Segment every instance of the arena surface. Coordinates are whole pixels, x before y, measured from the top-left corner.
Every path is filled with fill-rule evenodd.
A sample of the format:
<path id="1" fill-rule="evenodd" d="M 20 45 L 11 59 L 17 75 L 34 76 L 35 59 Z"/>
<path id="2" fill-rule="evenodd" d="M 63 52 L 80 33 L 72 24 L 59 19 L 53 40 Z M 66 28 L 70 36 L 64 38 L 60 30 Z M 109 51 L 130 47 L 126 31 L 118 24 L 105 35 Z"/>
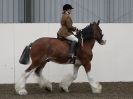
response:
<path id="1" fill-rule="evenodd" d="M 29 92 L 28 95 L 24 96 L 19 96 L 19 95 L 15 93 L 14 86 L 13 84 L 1 84 L 0 87 L 0 99 L 133 99 L 133 82 L 102 82 L 101 84 L 103 85 L 103 89 L 102 93 L 98 94 L 93 94 L 88 83 L 84 82 L 86 83 L 74 83 L 69 87 L 70 92 L 68 93 L 61 92 L 59 88 L 57 83 L 53 83 L 53 92 L 49 92 L 47 91 L 43 88 L 41 88 L 41 90 L 37 84 L 28 84 L 26 88 L 27 88 L 28 92 Z"/>

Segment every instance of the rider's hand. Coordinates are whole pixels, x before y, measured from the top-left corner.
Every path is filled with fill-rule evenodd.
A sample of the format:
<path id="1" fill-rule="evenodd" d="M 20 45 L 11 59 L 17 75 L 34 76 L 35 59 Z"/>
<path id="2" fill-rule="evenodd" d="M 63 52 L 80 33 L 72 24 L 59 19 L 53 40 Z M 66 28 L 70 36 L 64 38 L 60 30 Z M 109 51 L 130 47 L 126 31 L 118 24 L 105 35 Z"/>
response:
<path id="1" fill-rule="evenodd" d="M 75 31 L 78 32 L 79 30 L 77 27 Z"/>

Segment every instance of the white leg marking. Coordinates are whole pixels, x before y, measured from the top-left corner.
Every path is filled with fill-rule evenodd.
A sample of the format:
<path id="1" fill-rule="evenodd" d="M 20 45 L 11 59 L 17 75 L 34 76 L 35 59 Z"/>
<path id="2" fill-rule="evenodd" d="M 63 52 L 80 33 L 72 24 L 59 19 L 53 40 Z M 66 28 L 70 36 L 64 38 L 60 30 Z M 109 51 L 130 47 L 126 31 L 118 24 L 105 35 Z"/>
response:
<path id="1" fill-rule="evenodd" d="M 29 71 L 31 72 L 26 72 L 23 74 L 22 75 L 19 81 L 15 84 L 15 88 L 16 92 L 20 95 L 24 95 L 28 94 L 28 93 L 25 88 L 26 81 L 27 79 L 34 70 Z"/>
<path id="2" fill-rule="evenodd" d="M 37 75 L 37 79 L 38 83 L 42 89 L 43 87 L 49 89 L 47 90 L 52 91 L 52 84 L 49 82 L 51 81 L 49 81 L 43 77 L 42 72 L 41 70 L 40 72 L 40 76 Z"/>
<path id="3" fill-rule="evenodd" d="M 59 85 L 59 87 L 65 91 L 65 92 L 69 92 L 69 90 L 68 89 L 71 84 L 77 77 L 78 72 L 80 65 L 79 64 L 75 64 L 73 70 L 73 75 L 69 74 L 66 76 L 65 77 L 61 82 Z"/>
<path id="4" fill-rule="evenodd" d="M 93 77 L 91 77 L 90 73 L 87 73 L 87 77 L 91 86 L 93 94 L 94 93 L 101 93 L 102 89 L 102 85 L 98 82 L 94 81 Z"/>

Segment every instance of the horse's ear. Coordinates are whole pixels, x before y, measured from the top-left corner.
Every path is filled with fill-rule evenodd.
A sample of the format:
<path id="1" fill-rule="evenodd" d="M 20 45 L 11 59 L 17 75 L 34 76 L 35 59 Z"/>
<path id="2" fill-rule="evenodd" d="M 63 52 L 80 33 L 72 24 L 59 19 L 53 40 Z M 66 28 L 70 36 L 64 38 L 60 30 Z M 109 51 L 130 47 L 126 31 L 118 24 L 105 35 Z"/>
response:
<path id="1" fill-rule="evenodd" d="M 100 23 L 100 20 L 98 20 L 97 25 L 101 24 Z"/>

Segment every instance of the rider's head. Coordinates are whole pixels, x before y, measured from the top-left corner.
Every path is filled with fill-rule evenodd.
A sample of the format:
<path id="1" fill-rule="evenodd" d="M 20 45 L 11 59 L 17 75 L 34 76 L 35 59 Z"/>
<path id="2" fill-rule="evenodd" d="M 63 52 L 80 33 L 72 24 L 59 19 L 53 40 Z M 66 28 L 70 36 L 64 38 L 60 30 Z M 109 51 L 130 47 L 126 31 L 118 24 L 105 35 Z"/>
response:
<path id="1" fill-rule="evenodd" d="M 67 12 L 66 11 L 70 13 L 71 13 L 71 10 L 74 9 L 70 4 L 65 4 L 63 7 L 63 12 Z"/>

